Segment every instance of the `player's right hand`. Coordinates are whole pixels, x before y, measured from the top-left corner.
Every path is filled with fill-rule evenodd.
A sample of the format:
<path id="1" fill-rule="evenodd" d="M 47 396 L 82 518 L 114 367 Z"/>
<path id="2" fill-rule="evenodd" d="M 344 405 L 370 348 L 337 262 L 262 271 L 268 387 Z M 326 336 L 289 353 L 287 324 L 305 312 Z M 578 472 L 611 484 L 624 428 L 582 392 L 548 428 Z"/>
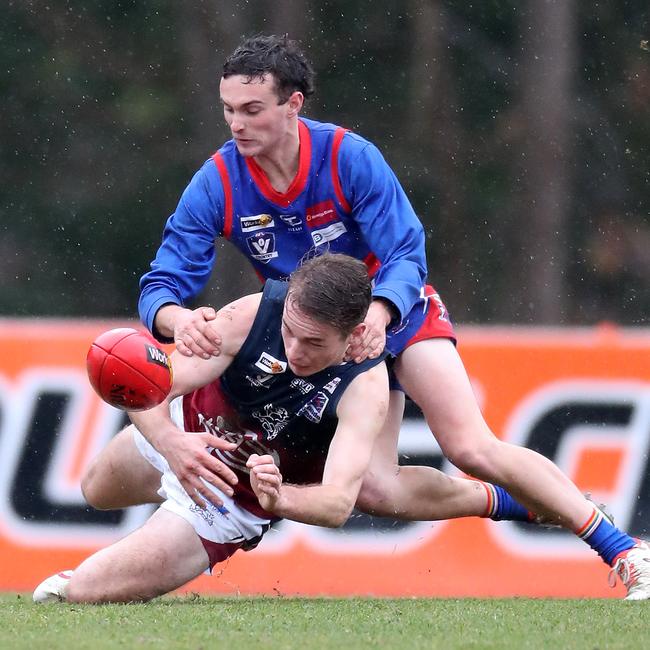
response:
<path id="1" fill-rule="evenodd" d="M 182 486 L 193 501 L 203 509 L 208 501 L 217 507 L 223 506 L 223 501 L 212 491 L 207 487 L 206 483 L 210 484 L 229 496 L 233 496 L 233 487 L 239 482 L 236 474 L 225 464 L 213 456 L 208 448 L 227 450 L 236 450 L 237 444 L 218 437 L 210 433 L 181 433 L 166 436 L 164 442 L 160 447 L 159 451 L 166 459 L 172 471 L 179 480 Z"/>
<path id="2" fill-rule="evenodd" d="M 282 476 L 272 456 L 270 455 L 262 455 L 252 454 L 247 461 L 246 466 L 250 471 L 250 478 L 251 486 L 261 506 L 269 512 L 273 512 L 276 504 L 280 497 L 280 491 L 282 484 Z"/>
<path id="3" fill-rule="evenodd" d="M 200 307 L 193 310 L 186 309 L 178 310 L 174 317 L 174 340 L 177 350 L 185 356 L 197 355 L 207 359 L 220 354 L 222 341 L 221 337 L 214 327 L 212 323 L 216 318 L 216 311 L 211 307 Z"/>

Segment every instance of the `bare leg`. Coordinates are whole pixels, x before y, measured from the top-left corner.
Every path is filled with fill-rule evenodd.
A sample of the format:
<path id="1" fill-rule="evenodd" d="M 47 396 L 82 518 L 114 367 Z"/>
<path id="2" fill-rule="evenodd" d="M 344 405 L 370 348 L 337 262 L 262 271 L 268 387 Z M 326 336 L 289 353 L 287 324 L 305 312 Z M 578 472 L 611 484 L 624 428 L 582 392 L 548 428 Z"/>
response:
<path id="1" fill-rule="evenodd" d="M 190 524 L 181 517 L 164 509 L 159 509 L 141 528 L 114 544 L 101 550 L 85 560 L 73 573 L 66 590 L 66 601 L 71 602 L 98 603 L 144 601 L 169 592 L 183 585 L 206 570 L 209 564 L 208 556 L 198 536 Z"/>
<path id="2" fill-rule="evenodd" d="M 161 473 L 152 466 L 138 451 L 133 438 L 134 426 L 130 425 L 117 434 L 92 462 L 82 478 L 81 485 L 83 494 L 90 506 L 101 510 L 121 508 L 148 503 L 162 503 L 157 491 L 160 486 Z"/>
<path id="3" fill-rule="evenodd" d="M 454 346 L 447 339 L 435 339 L 420 342 L 408 348 L 399 358 L 395 367 L 397 377 L 407 392 L 421 408 L 446 457 L 460 469 L 483 480 L 495 483 L 505 488 L 529 510 L 560 522 L 566 527 L 575 530 L 584 524 L 593 510 L 593 505 L 588 502 L 573 483 L 548 459 L 529 449 L 500 441 L 493 434 L 485 422 L 476 401 L 463 364 Z"/>
<path id="4" fill-rule="evenodd" d="M 440 520 L 466 516 L 484 516 L 487 506 L 486 490 L 477 481 L 449 476 L 433 468 L 425 466 L 402 466 L 398 465 L 397 444 L 404 408 L 404 394 L 400 391 L 391 391 L 389 409 L 384 427 L 376 443 L 369 469 L 365 476 L 356 505 L 361 510 L 370 514 L 416 521 Z"/>

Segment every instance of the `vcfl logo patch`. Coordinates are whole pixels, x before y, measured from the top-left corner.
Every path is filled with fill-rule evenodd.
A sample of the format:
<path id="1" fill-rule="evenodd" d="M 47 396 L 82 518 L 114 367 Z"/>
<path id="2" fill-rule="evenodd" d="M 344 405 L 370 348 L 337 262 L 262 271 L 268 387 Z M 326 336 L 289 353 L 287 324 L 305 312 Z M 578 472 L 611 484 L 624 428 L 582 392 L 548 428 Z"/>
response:
<path id="1" fill-rule="evenodd" d="M 247 238 L 246 242 L 252 257 L 257 260 L 266 264 L 272 259 L 278 257 L 278 253 L 275 249 L 275 235 L 270 232 L 260 232 Z"/>

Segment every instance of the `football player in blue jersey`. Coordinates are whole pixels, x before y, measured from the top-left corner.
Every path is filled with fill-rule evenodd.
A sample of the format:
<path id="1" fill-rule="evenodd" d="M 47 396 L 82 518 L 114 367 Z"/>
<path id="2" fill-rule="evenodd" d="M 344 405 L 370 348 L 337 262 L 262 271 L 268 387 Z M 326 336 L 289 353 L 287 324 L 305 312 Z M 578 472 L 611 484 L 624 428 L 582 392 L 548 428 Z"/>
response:
<path id="1" fill-rule="evenodd" d="M 215 313 L 211 307 L 188 308 L 208 280 L 215 260 L 214 239 L 226 237 L 246 255 L 259 275 L 266 280 L 287 276 L 305 254 L 325 250 L 345 253 L 364 261 L 373 279 L 373 301 L 368 312 L 364 336 L 352 345 L 348 354 L 356 362 L 375 357 L 386 348 L 396 357 L 393 372 L 401 388 L 419 405 L 445 456 L 462 471 L 506 489 L 530 510 L 555 521 L 584 539 L 625 582 L 630 598 L 650 598 L 650 548 L 614 527 L 552 462 L 534 451 L 500 441 L 490 430 L 479 409 L 455 343 L 455 336 L 445 307 L 436 291 L 426 284 L 424 231 L 400 184 L 375 146 L 343 128 L 300 117 L 304 102 L 313 92 L 313 70 L 296 43 L 286 38 L 259 36 L 244 41 L 224 64 L 220 90 L 225 119 L 233 136 L 198 170 L 167 223 L 161 245 L 149 271 L 141 280 L 140 314 L 144 323 L 161 341 L 173 341 L 181 355 L 219 355 L 221 342 L 214 325 Z M 413 520 L 426 520 L 459 514 L 454 485 L 429 467 L 399 467 L 396 450 L 405 394 L 393 389 L 386 422 L 358 497 L 357 506 L 368 513 Z M 209 473 L 219 474 L 199 441 L 179 438 L 166 444 L 167 459 L 189 491 L 197 489 L 191 468 L 200 465 Z"/>

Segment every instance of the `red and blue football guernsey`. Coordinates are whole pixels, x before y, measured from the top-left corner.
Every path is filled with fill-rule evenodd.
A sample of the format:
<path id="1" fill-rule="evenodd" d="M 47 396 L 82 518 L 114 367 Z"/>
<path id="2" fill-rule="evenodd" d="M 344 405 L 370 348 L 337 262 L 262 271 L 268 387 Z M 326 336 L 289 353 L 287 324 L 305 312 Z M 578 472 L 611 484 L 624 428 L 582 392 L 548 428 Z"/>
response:
<path id="1" fill-rule="evenodd" d="M 428 318 L 440 331 L 426 335 L 454 337 L 446 310 L 430 299 L 431 289 L 425 289 L 426 265 L 423 228 L 397 179 L 375 146 L 359 136 L 335 125 L 299 119 L 300 152 L 298 173 L 285 193 L 276 192 L 254 159 L 241 157 L 233 140 L 228 141 L 196 174 L 184 192 L 175 212 L 167 221 L 161 245 L 149 271 L 141 278 L 140 315 L 145 325 L 152 331 L 155 313 L 167 303 L 186 305 L 198 295 L 208 280 L 215 261 L 215 239 L 226 237 L 246 256 L 262 279 L 281 279 L 287 277 L 306 256 L 326 251 L 346 254 L 365 261 L 373 278 L 373 297 L 384 298 L 395 306 L 400 322 L 388 331 L 387 348 L 395 355 L 410 343 Z"/>

